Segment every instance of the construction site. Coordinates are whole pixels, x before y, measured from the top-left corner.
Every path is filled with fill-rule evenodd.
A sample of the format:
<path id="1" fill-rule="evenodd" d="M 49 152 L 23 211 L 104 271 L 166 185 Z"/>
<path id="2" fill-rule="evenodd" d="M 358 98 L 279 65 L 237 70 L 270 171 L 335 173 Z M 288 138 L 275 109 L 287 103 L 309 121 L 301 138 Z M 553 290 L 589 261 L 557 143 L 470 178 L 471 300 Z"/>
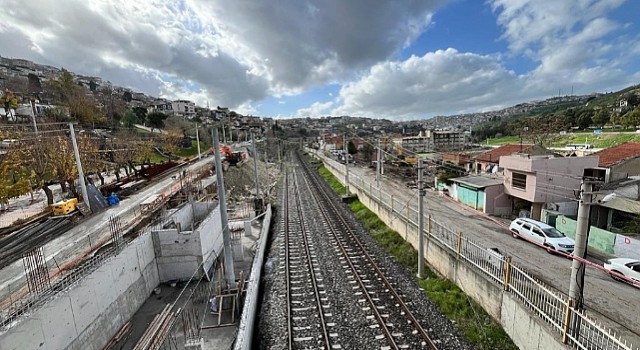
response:
<path id="1" fill-rule="evenodd" d="M 0 350 L 39 349 L 212 349 L 233 346 L 238 324 L 251 325 L 252 314 L 242 314 L 245 298 L 256 300 L 261 262 L 271 217 L 271 194 L 279 175 L 280 165 L 259 160 L 254 163 L 254 157 L 225 146 L 222 156 L 227 159 L 216 167 L 213 155 L 205 155 L 189 162 L 165 165 L 160 169 L 148 169 L 145 177 L 137 174 L 106 185 L 106 192 L 120 193 L 119 203 L 98 208 L 84 203 L 65 203 L 70 209 L 43 216 L 0 232 Z"/>

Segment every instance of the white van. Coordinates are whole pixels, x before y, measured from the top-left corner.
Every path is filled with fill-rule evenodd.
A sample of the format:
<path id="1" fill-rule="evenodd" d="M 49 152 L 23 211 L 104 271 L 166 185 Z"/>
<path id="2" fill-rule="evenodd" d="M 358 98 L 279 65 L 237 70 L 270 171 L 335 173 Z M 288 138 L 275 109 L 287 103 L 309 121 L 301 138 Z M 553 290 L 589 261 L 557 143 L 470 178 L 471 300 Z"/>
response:
<path id="1" fill-rule="evenodd" d="M 527 218 L 519 218 L 512 221 L 509 228 L 514 238 L 522 237 L 539 244 L 545 247 L 550 254 L 556 251 L 568 254 L 572 254 L 576 243 L 574 240 L 566 236 L 555 228 L 542 222 Z"/>

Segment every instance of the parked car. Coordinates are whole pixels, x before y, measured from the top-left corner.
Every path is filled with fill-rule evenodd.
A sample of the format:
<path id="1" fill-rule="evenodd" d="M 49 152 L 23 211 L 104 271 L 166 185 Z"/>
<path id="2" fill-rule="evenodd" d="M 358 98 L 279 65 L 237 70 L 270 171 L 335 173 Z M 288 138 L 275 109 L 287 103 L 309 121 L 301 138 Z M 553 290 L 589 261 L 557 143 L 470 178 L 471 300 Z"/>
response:
<path id="1" fill-rule="evenodd" d="M 574 240 L 566 236 L 555 228 L 542 222 L 527 218 L 519 218 L 512 221 L 509 228 L 514 238 L 522 237 L 526 239 L 537 243 L 545 247 L 549 253 L 558 252 L 569 254 L 573 253 L 575 242 Z"/>
<path id="2" fill-rule="evenodd" d="M 603 266 L 607 270 L 611 272 L 616 272 L 628 278 L 637 282 L 640 282 L 640 260 L 627 258 L 614 258 L 606 261 Z M 610 273 L 610 276 L 615 280 L 628 282 L 619 277 L 615 275 Z M 640 284 L 635 284 L 635 286 L 640 287 Z"/>

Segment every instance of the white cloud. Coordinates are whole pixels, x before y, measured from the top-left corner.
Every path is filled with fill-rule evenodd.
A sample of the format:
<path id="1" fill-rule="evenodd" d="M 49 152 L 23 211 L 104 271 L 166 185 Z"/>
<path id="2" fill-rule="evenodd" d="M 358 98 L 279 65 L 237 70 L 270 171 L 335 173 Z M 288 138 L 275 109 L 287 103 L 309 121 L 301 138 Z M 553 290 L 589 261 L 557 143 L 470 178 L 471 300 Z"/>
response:
<path id="1" fill-rule="evenodd" d="M 327 115 L 334 103 L 333 101 L 329 101 L 324 103 L 317 102 L 313 103 L 310 107 L 297 110 L 295 114 L 296 117 L 319 117 Z"/>
<path id="2" fill-rule="evenodd" d="M 608 18 L 607 14 L 621 5 L 623 0 L 556 1 L 552 0 L 490 0 L 489 4 L 496 14 L 498 23 L 504 28 L 503 39 L 507 40 L 511 53 L 510 57 L 526 56 L 538 64 L 528 72 L 518 75 L 507 69 L 501 59 L 503 52 L 492 55 L 480 55 L 472 53 L 461 53 L 454 49 L 441 50 L 405 60 L 381 63 L 374 66 L 360 79 L 343 86 L 339 98 L 342 104 L 334 108 L 333 115 L 355 115 L 404 119 L 436 115 L 489 110 L 533 99 L 551 97 L 561 88 L 567 93 L 573 87 L 577 93 L 589 93 L 595 91 L 609 91 L 637 83 L 638 69 L 627 69 L 639 56 L 640 41 L 637 35 L 614 37 L 617 33 L 627 27 Z"/>
<path id="3" fill-rule="evenodd" d="M 544 45 L 546 40 L 566 39 L 575 32 L 579 32 L 582 27 L 588 25 L 591 21 L 602 17 L 612 10 L 622 5 L 626 0 L 589 0 L 573 1 L 539 0 L 530 1 L 524 0 L 489 0 L 491 7 L 498 15 L 498 22 L 505 30 L 503 37 L 509 42 L 511 49 L 518 52 L 530 49 L 532 45 Z"/>
<path id="4" fill-rule="evenodd" d="M 231 1 L 187 0 L 188 5 L 193 8 L 204 28 L 216 34 L 219 47 L 247 66 L 253 73 L 268 78 L 275 94 L 296 94 L 310 86 L 348 79 L 357 70 L 368 67 L 372 64 L 383 61 L 395 53 L 406 44 L 414 41 L 430 23 L 432 11 L 445 0 L 429 0 L 404 2 L 401 7 L 393 0 L 366 2 L 355 0 L 334 0 L 317 2 L 293 0 L 280 1 L 277 6 L 259 1 L 243 0 Z"/>
<path id="5" fill-rule="evenodd" d="M 186 85 L 182 81 L 192 82 L 200 87 L 192 93 L 218 104 L 234 107 L 258 101 L 269 95 L 300 93 L 309 87 L 327 82 L 346 79 L 358 70 L 384 60 L 415 39 L 429 23 L 431 12 L 442 0 L 412 1 L 400 6 L 393 0 L 380 1 L 370 4 L 355 0 L 336 0 L 313 3 L 305 1 L 291 0 L 276 5 L 257 1 L 240 0 L 236 1 L 172 0 L 159 2 L 151 0 L 82 1 L 78 0 L 37 1 L 5 0 L 0 15 L 0 44 L 5 55 L 30 59 L 43 63 L 62 66 L 80 74 L 99 75 L 120 85 L 136 87 L 140 80 L 145 80 L 145 93 L 157 93 L 164 82 Z M 149 86 L 157 77 L 161 80 L 155 88 Z"/>
<path id="6" fill-rule="evenodd" d="M 413 56 L 402 62 L 389 62 L 376 65 L 370 70 L 369 74 L 358 81 L 348 84 L 341 89 L 340 94 L 342 105 L 333 111 L 334 115 L 352 115 L 379 116 L 395 119 L 404 119 L 412 117 L 479 109 L 488 104 L 493 105 L 518 92 L 517 85 L 521 83 L 519 77 L 504 68 L 495 57 L 459 52 L 452 48 L 425 54 L 421 57 Z"/>

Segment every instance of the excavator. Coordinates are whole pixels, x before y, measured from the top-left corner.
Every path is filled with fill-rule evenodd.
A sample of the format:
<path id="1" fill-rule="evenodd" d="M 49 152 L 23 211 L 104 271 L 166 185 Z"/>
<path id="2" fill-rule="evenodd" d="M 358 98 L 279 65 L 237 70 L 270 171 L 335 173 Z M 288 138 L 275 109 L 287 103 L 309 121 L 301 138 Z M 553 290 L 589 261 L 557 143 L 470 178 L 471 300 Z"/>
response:
<path id="1" fill-rule="evenodd" d="M 223 161 L 230 165 L 239 166 L 237 165 L 246 159 L 246 154 L 240 151 L 234 152 L 231 149 L 231 148 L 225 145 L 221 145 L 223 146 L 220 146 L 220 151 L 224 156 L 224 157 Z"/>

